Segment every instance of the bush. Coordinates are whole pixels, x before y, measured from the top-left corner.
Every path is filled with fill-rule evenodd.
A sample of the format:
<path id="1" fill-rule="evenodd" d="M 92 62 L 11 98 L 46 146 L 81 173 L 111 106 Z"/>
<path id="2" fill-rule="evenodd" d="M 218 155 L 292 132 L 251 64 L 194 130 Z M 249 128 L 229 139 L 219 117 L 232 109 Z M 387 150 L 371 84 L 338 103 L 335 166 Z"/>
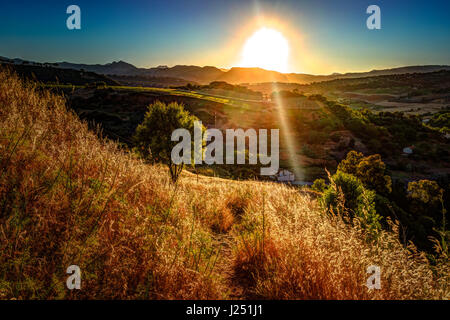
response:
<path id="1" fill-rule="evenodd" d="M 363 224 L 369 229 L 376 231 L 380 230 L 381 226 L 380 223 L 381 217 L 376 213 L 375 206 L 375 192 L 366 189 L 361 182 L 354 176 L 338 170 L 330 179 L 331 183 L 330 187 L 324 192 L 322 199 L 327 208 L 336 213 L 344 214 L 349 216 L 351 221 L 356 217 L 360 218 Z"/>
<path id="2" fill-rule="evenodd" d="M 313 190 L 320 192 L 324 192 L 326 188 L 326 184 L 324 179 L 316 179 L 313 184 L 312 187 Z"/>

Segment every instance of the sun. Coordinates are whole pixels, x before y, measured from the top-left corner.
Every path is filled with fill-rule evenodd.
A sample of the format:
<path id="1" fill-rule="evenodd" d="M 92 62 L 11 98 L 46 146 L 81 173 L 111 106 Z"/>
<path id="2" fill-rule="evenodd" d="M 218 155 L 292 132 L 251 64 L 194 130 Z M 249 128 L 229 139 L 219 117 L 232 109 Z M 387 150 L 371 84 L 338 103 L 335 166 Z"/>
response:
<path id="1" fill-rule="evenodd" d="M 263 27 L 255 32 L 248 38 L 243 47 L 242 52 L 242 57 L 240 65 L 242 67 L 255 67 L 282 72 L 287 72 L 289 52 L 289 45 L 287 39 L 278 31 L 274 29 Z"/>

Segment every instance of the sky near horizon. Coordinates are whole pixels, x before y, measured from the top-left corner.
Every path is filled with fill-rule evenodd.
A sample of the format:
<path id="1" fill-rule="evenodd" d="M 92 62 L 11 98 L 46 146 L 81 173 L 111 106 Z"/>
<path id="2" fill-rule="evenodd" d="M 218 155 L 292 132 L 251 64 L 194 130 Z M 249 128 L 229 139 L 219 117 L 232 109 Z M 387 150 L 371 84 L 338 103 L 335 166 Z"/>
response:
<path id="1" fill-rule="evenodd" d="M 244 44 L 255 32 L 263 27 L 268 27 L 280 32 L 289 44 L 289 54 L 286 71 L 299 73 L 328 74 L 335 72 L 350 72 L 410 65 L 443 64 L 450 65 L 450 0 L 421 1 L 417 0 L 376 1 L 356 0 L 342 1 L 330 0 L 316 1 L 212 0 L 117 1 L 53 0 L 40 3 L 19 0 L 6 2 L 0 2 L 0 56 L 44 62 L 104 63 L 123 60 L 140 67 L 151 67 L 161 65 L 173 66 L 179 64 L 204 66 L 208 65 L 226 68 L 240 65 Z M 73 3 L 81 8 L 81 30 L 69 30 L 66 26 L 66 8 Z M 381 30 L 369 30 L 366 26 L 367 15 L 366 10 L 370 4 L 377 4 L 381 10 Z"/>

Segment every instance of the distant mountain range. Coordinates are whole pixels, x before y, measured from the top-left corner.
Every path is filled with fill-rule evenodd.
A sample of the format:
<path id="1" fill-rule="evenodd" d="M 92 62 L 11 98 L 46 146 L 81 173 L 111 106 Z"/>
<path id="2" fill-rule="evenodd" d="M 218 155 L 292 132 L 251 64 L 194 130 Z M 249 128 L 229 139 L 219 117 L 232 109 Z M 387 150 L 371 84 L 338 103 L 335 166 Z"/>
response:
<path id="1" fill-rule="evenodd" d="M 442 70 L 450 70 L 450 66 L 446 65 L 409 66 L 389 69 L 373 70 L 368 72 L 344 73 L 345 74 L 334 73 L 330 75 L 317 75 L 294 73 L 283 73 L 256 68 L 246 68 L 234 67 L 228 70 L 218 68 L 210 66 L 201 67 L 195 66 L 177 65 L 173 67 L 162 66 L 150 68 L 139 68 L 127 62 L 121 61 L 104 64 L 78 64 L 67 62 L 45 63 L 40 63 L 18 59 L 11 59 L 0 56 L 0 62 L 19 64 L 29 64 L 33 65 L 46 66 L 90 72 L 94 72 L 98 74 L 112 76 L 128 76 L 162 78 L 170 78 L 183 80 L 201 84 L 208 84 L 213 81 L 224 81 L 232 84 L 251 83 L 278 82 L 306 84 L 314 82 L 339 79 L 398 74 L 413 73 L 421 73 L 432 72 Z"/>

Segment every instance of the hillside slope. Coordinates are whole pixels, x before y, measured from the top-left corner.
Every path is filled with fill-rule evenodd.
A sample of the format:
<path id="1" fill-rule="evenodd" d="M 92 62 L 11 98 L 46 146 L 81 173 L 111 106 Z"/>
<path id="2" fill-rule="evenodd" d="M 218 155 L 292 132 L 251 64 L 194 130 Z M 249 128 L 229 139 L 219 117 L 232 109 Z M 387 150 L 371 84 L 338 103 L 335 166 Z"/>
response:
<path id="1" fill-rule="evenodd" d="M 376 240 L 369 242 L 361 229 L 347 226 L 339 217 L 326 214 L 312 197 L 282 185 L 249 181 L 242 182 L 194 176 L 185 172 L 176 186 L 171 184 L 165 168 L 146 164 L 118 147 L 114 142 L 99 138 L 67 108 L 61 97 L 37 90 L 30 84 L 23 84 L 16 76 L 0 71 L 0 298 L 81 299 L 145 298 L 150 299 L 262 298 L 273 299 L 367 299 L 448 298 L 448 269 L 431 267 L 421 253 L 410 254 L 398 241 L 394 233 L 381 232 Z M 81 290 L 66 290 L 66 268 L 71 265 L 79 265 L 82 273 Z M 382 289 L 369 291 L 366 286 L 366 268 L 371 265 L 380 265 Z"/>
<path id="2" fill-rule="evenodd" d="M 135 75 L 140 74 L 140 70 L 132 64 L 127 63 L 123 61 L 118 62 L 114 61 L 112 63 L 108 63 L 103 65 L 101 64 L 96 64 L 92 65 L 86 64 L 77 64 L 66 62 L 56 63 L 58 67 L 66 69 L 84 70 L 90 72 L 94 72 L 100 74 L 113 75 Z"/>

